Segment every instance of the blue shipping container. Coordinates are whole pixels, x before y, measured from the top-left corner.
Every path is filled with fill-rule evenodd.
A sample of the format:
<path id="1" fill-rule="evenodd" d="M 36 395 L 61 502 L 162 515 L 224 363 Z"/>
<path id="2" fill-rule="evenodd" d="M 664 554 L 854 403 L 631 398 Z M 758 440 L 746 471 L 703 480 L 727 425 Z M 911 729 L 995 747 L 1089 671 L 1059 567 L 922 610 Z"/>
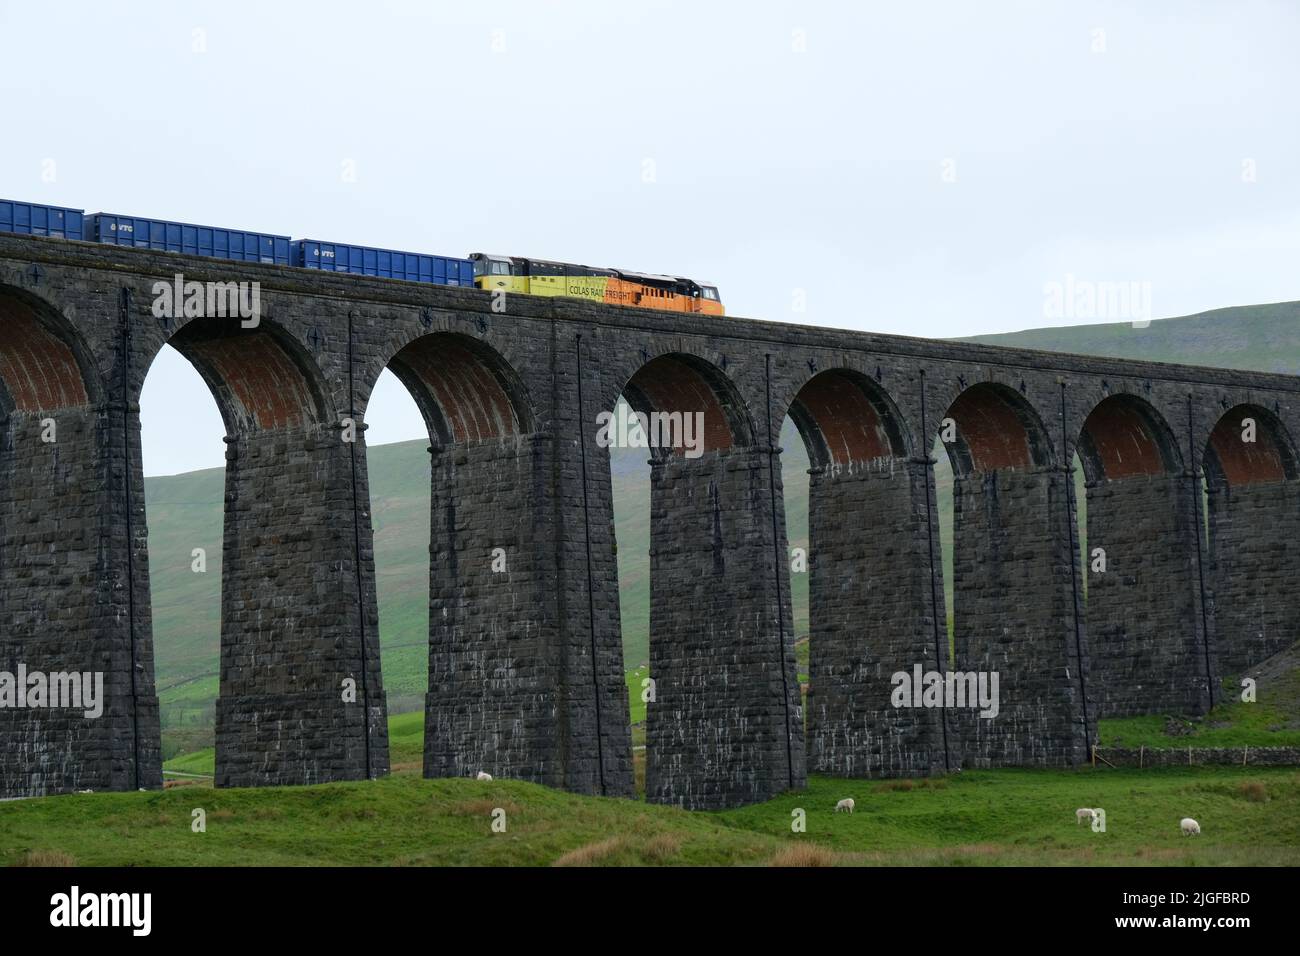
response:
<path id="1" fill-rule="evenodd" d="M 83 238 L 84 210 L 5 200 L 0 200 L 0 232 L 9 232 L 26 235 L 47 236 L 79 240 Z"/>
<path id="2" fill-rule="evenodd" d="M 251 262 L 289 265 L 290 237 L 159 220 L 95 213 L 86 218 L 87 238 L 94 241 L 133 247 Z"/>
<path id="3" fill-rule="evenodd" d="M 329 271 L 454 286 L 473 287 L 473 263 L 466 259 L 324 242 L 316 240 L 293 240 L 293 264 L 300 267 Z"/>

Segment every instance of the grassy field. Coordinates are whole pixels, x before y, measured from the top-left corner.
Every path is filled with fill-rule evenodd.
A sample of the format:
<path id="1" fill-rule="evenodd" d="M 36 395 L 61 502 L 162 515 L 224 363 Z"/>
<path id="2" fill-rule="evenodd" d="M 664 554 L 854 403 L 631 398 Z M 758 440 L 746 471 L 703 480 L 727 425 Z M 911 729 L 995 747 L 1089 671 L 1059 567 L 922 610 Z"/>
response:
<path id="1" fill-rule="evenodd" d="M 692 813 L 630 800 L 582 797 L 516 781 L 424 780 L 410 770 L 376 781 L 302 787 L 217 790 L 198 784 L 174 785 L 162 792 L 69 795 L 0 804 L 0 864 L 55 860 L 80 865 L 765 865 L 929 865 L 1300 865 L 1300 773 L 1294 770 L 1172 768 L 1164 770 L 980 771 L 923 781 L 853 781 L 814 777 L 805 790 L 737 810 Z M 1074 822 L 1078 805 L 1105 809 L 1107 832 L 1097 833 Z M 1177 822 L 1189 814 L 1202 823 L 1202 837 L 1183 838 Z M 834 803 L 848 795 L 857 801 L 854 815 L 833 813 Z M 206 833 L 191 832 L 192 810 L 206 812 Z M 792 833 L 791 823 L 800 808 L 806 813 L 806 833 Z M 504 809 L 506 832 L 491 831 L 492 814 Z"/>
<path id="2" fill-rule="evenodd" d="M 1219 698 L 1221 702 L 1204 717 L 1191 719 L 1166 715 L 1154 715 L 1102 721 L 1099 727 L 1099 744 L 1103 747 L 1148 748 L 1300 746 L 1300 643 L 1265 663 L 1270 675 L 1258 682 L 1255 702 L 1242 702 L 1240 684 L 1229 680 L 1224 682 Z"/>

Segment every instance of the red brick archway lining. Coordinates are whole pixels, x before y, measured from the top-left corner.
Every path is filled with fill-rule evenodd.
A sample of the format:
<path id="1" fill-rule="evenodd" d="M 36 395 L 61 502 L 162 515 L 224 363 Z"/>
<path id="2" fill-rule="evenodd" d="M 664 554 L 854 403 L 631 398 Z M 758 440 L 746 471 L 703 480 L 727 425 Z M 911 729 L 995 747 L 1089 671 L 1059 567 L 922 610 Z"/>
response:
<path id="1" fill-rule="evenodd" d="M 406 386 L 422 388 L 428 400 L 435 405 L 447 432 L 446 439 L 456 443 L 497 438 L 521 433 L 520 416 L 506 389 L 485 358 L 447 337 L 432 336 L 415 340 L 400 351 L 392 360 Z"/>
<path id="2" fill-rule="evenodd" d="M 1026 468 L 1047 463 L 1035 451 L 1026 422 L 1030 412 L 1015 406 L 1019 401 L 1008 389 L 982 382 L 966 390 L 951 404 L 946 417 L 954 419 L 957 429 L 957 444 L 966 454 L 970 471 L 980 473 L 1009 468 Z"/>
<path id="3" fill-rule="evenodd" d="M 184 346 L 184 354 L 214 376 L 228 399 L 236 403 L 242 418 L 263 429 L 302 425 L 312 420 L 314 402 L 311 388 L 302 370 L 278 342 L 267 332 L 242 331 L 225 337 L 204 339 Z"/>
<path id="4" fill-rule="evenodd" d="M 899 438 L 892 436 L 884 418 L 863 387 L 851 374 L 830 369 L 815 376 L 802 387 L 795 400 L 799 413 L 798 418 L 810 423 L 817 431 L 830 462 L 838 464 L 861 463 L 904 454 Z"/>
<path id="5" fill-rule="evenodd" d="M 1224 478 L 1230 486 L 1282 481 L 1294 476 L 1294 464 L 1288 448 L 1281 434 L 1280 426 L 1269 412 L 1251 406 L 1243 405 L 1232 409 L 1220 419 L 1210 436 L 1209 444 Z M 1255 420 L 1255 442 L 1246 442 L 1243 437 L 1244 428 L 1243 421 L 1247 417 Z"/>
<path id="6" fill-rule="evenodd" d="M 703 452 L 732 448 L 736 441 L 731 422 L 714 385 L 708 381 L 703 371 L 675 356 L 660 356 L 643 365 L 629 382 L 626 391 L 630 402 L 638 412 L 648 413 L 652 411 L 685 415 L 703 413 Z M 673 454 L 684 455 L 688 449 L 679 446 L 672 448 Z M 643 398 L 643 403 L 631 397 Z M 637 406 L 648 404 L 649 408 Z"/>
<path id="7" fill-rule="evenodd" d="M 1097 405 L 1088 416 L 1083 427 L 1084 438 L 1080 451 L 1088 455 L 1098 474 L 1110 480 L 1172 472 L 1173 466 L 1165 457 L 1149 416 L 1133 401 L 1123 396 L 1111 396 Z"/>
<path id="8" fill-rule="evenodd" d="M 82 373 L 70 346 L 47 329 L 38 319 L 33 309 L 21 301 L 5 296 L 0 298 L 0 378 L 15 409 L 28 412 L 46 411 L 89 404 L 89 398 Z"/>

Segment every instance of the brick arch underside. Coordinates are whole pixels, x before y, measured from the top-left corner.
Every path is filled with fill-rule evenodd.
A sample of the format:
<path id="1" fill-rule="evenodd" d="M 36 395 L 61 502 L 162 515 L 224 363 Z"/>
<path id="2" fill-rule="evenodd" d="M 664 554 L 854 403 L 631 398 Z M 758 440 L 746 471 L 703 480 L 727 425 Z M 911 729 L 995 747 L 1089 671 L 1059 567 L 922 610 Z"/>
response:
<path id="1" fill-rule="evenodd" d="M 1209 439 L 1210 465 L 1229 486 L 1235 487 L 1263 483 L 1279 482 L 1298 477 L 1295 460 L 1276 420 L 1264 410 L 1244 405 L 1229 411 L 1219 420 Z M 1254 417 L 1256 425 L 1256 440 L 1252 442 L 1243 441 L 1242 418 Z"/>
<path id="2" fill-rule="evenodd" d="M 1168 443 L 1161 441 L 1161 430 L 1150 414 L 1136 404 L 1116 395 L 1096 405 L 1086 420 L 1080 436 L 1079 453 L 1091 478 L 1120 479 L 1139 476 L 1151 476 L 1175 472 L 1179 465 Z"/>
<path id="3" fill-rule="evenodd" d="M 950 406 L 946 417 L 953 419 L 957 426 L 957 442 L 947 446 L 957 473 L 985 473 L 1003 469 L 1026 469 L 1049 464 L 1047 439 L 1033 412 L 1025 401 L 1008 389 L 986 383 L 973 386 L 962 393 Z"/>
<path id="4" fill-rule="evenodd" d="M 739 424 L 738 402 L 718 380 L 717 371 L 705 369 L 676 356 L 660 356 L 643 365 L 624 387 L 623 396 L 636 412 L 648 415 L 655 412 L 688 415 L 703 414 L 703 451 L 708 452 L 729 449 L 735 445 L 748 443 L 749 436 Z M 684 456 L 687 449 L 678 441 L 671 450 L 675 455 Z"/>
<path id="5" fill-rule="evenodd" d="M 307 373 L 275 336 L 263 330 L 216 334 L 193 322 L 169 341 L 196 367 L 216 396 L 229 427 L 238 424 L 260 430 L 300 426 L 323 418 L 323 409 Z"/>
<path id="6" fill-rule="evenodd" d="M 518 403 L 511 395 L 510 376 L 503 363 L 493 361 L 459 343 L 431 338 L 419 338 L 405 347 L 391 360 L 390 367 L 416 399 L 436 440 L 443 444 L 480 441 L 521 434 L 526 424 Z"/>
<path id="7" fill-rule="evenodd" d="M 904 457 L 905 451 L 899 428 L 881 399 L 873 397 L 855 377 L 839 371 L 828 371 L 819 374 L 805 384 L 796 397 L 790 412 L 814 458 L 837 464 L 862 463 L 890 457 Z"/>
<path id="8" fill-rule="evenodd" d="M 32 307 L 8 296 L 0 298 L 0 388 L 4 389 L 0 402 L 6 407 L 27 412 L 49 411 L 90 404 L 90 399 L 83 374 L 71 347 L 42 323 Z"/>

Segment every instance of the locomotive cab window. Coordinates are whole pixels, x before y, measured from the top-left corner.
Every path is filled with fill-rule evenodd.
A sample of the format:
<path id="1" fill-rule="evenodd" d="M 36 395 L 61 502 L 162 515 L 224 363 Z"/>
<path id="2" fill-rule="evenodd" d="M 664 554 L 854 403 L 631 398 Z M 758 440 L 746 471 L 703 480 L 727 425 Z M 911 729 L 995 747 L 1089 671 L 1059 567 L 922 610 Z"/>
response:
<path id="1" fill-rule="evenodd" d="M 488 275 L 499 276 L 508 276 L 513 274 L 512 265 L 509 259 L 490 258 L 476 255 L 473 259 L 473 269 L 476 276 Z"/>
<path id="2" fill-rule="evenodd" d="M 705 286 L 703 289 L 703 298 L 714 301 L 720 301 L 717 289 L 714 287 Z"/>

